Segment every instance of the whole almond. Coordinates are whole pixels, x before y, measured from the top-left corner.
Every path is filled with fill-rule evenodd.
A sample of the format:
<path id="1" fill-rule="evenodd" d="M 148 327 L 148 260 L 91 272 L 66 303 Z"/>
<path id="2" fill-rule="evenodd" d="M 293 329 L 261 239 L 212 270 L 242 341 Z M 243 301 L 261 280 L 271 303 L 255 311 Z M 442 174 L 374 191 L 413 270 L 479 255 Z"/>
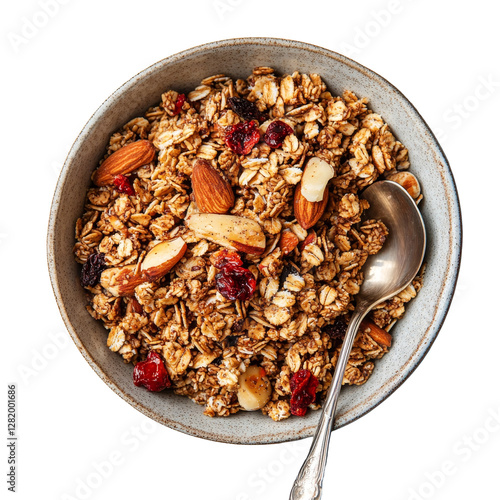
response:
<path id="1" fill-rule="evenodd" d="M 103 186 L 112 184 L 115 176 L 120 174 L 125 175 L 149 163 L 153 160 L 155 153 L 155 149 L 152 143 L 146 140 L 140 140 L 124 146 L 106 158 L 95 172 L 93 176 L 93 182 L 98 186 Z"/>
<path id="2" fill-rule="evenodd" d="M 234 194 L 230 185 L 212 165 L 206 159 L 197 159 L 193 167 L 192 178 L 192 187 L 196 203 L 201 213 L 225 214 L 234 204 Z"/>
<path id="3" fill-rule="evenodd" d="M 375 342 L 383 347 L 390 347 L 392 342 L 392 337 L 390 333 L 383 329 L 377 326 L 374 322 L 370 320 L 365 318 L 361 323 L 360 330 L 368 334 Z"/>
<path id="4" fill-rule="evenodd" d="M 299 183 L 296 188 L 294 198 L 294 214 L 300 226 L 307 230 L 315 225 L 317 221 L 321 218 L 326 208 L 328 201 L 328 190 L 325 190 L 322 201 L 316 202 L 310 202 L 302 195 L 301 188 L 301 183 Z"/>
<path id="5" fill-rule="evenodd" d="M 281 234 L 279 243 L 279 247 L 283 255 L 286 255 L 292 252 L 297 246 L 299 242 L 298 236 L 289 229 L 285 229 Z"/>

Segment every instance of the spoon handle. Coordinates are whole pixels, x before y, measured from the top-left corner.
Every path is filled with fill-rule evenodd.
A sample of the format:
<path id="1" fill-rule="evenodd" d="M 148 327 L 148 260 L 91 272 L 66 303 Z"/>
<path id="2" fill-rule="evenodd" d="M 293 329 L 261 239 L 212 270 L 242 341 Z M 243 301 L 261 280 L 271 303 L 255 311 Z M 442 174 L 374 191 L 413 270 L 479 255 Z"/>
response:
<path id="1" fill-rule="evenodd" d="M 332 381 L 325 400 L 317 429 L 307 457 L 298 474 L 291 491 L 289 500 L 319 500 L 322 495 L 322 485 L 327 458 L 329 444 L 335 412 L 345 370 L 351 351 L 353 343 L 362 320 L 371 308 L 362 303 L 357 306 L 353 314 L 347 330 L 335 369 Z"/>

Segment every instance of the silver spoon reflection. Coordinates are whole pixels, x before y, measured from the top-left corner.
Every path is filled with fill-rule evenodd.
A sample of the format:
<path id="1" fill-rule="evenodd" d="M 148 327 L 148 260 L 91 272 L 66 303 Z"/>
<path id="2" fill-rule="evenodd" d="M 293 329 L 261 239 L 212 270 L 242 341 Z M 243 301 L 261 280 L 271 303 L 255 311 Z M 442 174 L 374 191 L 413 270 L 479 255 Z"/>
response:
<path id="1" fill-rule="evenodd" d="M 404 290 L 413 280 L 421 266 L 425 252 L 426 238 L 424 222 L 414 201 L 402 186 L 392 181 L 380 181 L 373 184 L 360 195 L 370 203 L 370 208 L 364 212 L 365 218 L 382 220 L 389 230 L 388 238 L 380 252 L 369 257 L 363 268 L 365 279 L 356 298 L 356 306 L 347 330 L 335 369 L 309 453 L 294 483 L 289 500 L 320 500 L 322 493 L 322 485 L 332 427 L 338 399 L 346 366 L 356 334 L 362 320 L 373 307 Z"/>

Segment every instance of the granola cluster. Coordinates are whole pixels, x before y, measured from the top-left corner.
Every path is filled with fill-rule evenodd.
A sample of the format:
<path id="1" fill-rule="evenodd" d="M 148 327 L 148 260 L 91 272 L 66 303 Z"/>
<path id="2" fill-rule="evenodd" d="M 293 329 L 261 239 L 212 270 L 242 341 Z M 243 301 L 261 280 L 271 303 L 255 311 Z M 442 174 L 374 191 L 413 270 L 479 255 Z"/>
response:
<path id="1" fill-rule="evenodd" d="M 367 101 L 346 90 L 341 97 L 332 95 L 319 75 L 296 73 L 278 77 L 272 68 L 258 67 L 246 80 L 217 75 L 205 79 L 185 99 L 174 89 L 164 93 L 159 104 L 126 124 L 111 137 L 104 160 L 127 145 L 143 139 L 152 143 L 156 151 L 155 159 L 127 174 L 127 191 L 112 183 L 88 189 L 84 212 L 76 224 L 75 257 L 83 265 L 93 255 L 102 253 L 105 267 L 139 269 L 147 253 L 158 244 L 179 237 L 188 245 L 182 258 L 166 275 L 156 280 L 140 282 L 129 294 L 112 294 L 100 281 L 86 282 L 89 298 L 88 312 L 108 330 L 107 346 L 135 365 L 151 352 L 162 355 L 174 392 L 205 406 L 206 416 L 226 416 L 242 409 L 237 397 L 240 377 L 251 364 L 263 368 L 271 386 L 271 397 L 261 411 L 277 421 L 290 417 L 290 378 L 300 370 L 309 370 L 318 380 L 317 399 L 310 407 L 316 409 L 329 386 L 342 342 L 342 326 L 348 324 L 363 277 L 362 267 L 369 255 L 380 251 L 388 231 L 379 220 L 362 221 L 362 214 L 369 204 L 359 196 L 362 189 L 382 177 L 410 183 L 417 201 L 421 196 L 416 179 L 409 172 L 408 150 L 396 139 L 382 117 L 369 109 Z M 224 247 L 187 227 L 186 219 L 200 211 L 193 197 L 192 176 L 194 161 L 205 159 L 233 189 L 235 202 L 227 214 L 257 221 L 265 235 L 265 250 L 260 254 L 238 252 L 246 268 L 255 276 L 256 288 L 249 300 L 228 300 L 217 290 L 214 255 Z M 390 345 L 390 328 L 403 315 L 406 303 L 414 297 L 422 285 L 420 276 L 401 294 L 379 305 L 357 335 L 342 383 L 362 385 L 374 371 L 374 360 L 384 355 Z M 321 158 L 333 167 L 336 174 L 327 186 L 328 204 L 320 219 L 308 230 L 300 225 L 294 213 L 294 195 L 306 164 L 311 157 Z M 233 151 L 225 139 L 228 129 L 246 121 L 229 106 L 229 99 L 237 97 L 255 104 L 264 120 L 253 121 L 262 138 L 271 123 L 280 120 L 294 132 L 285 136 L 280 147 L 271 147 L 262 139 L 244 156 Z"/>

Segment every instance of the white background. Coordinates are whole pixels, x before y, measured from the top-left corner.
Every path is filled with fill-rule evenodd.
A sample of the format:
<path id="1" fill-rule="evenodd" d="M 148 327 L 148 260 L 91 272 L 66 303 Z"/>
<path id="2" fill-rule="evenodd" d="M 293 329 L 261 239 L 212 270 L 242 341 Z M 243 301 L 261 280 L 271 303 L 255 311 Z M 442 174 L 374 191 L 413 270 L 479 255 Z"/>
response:
<path id="1" fill-rule="evenodd" d="M 285 500 L 311 440 L 285 445 L 239 446 L 220 444 L 190 437 L 152 423 L 117 396 L 94 373 L 68 337 L 53 298 L 45 262 L 45 237 L 50 204 L 58 173 L 75 137 L 98 106 L 120 85 L 141 70 L 167 56 L 200 43 L 240 36 L 273 36 L 307 41 L 346 54 L 385 77 L 407 95 L 440 138 L 453 170 L 461 198 L 465 236 L 462 267 L 456 295 L 442 331 L 421 366 L 398 391 L 374 411 L 333 435 L 325 482 L 324 499 L 500 499 L 498 476 L 500 460 L 500 402 L 498 356 L 500 341 L 498 322 L 497 204 L 500 167 L 498 159 L 500 86 L 498 8 L 489 1 L 378 0 L 373 2 L 235 0 L 175 2 L 154 0 L 52 0 L 51 16 L 43 15 L 42 0 L 3 1 L 0 18 L 2 63 L 1 94 L 1 212 L 0 227 L 2 352 L 2 426 L 6 426 L 6 384 L 18 384 L 18 499 L 134 499 Z M 1 445 L 2 497 L 6 491 L 7 447 Z"/>

